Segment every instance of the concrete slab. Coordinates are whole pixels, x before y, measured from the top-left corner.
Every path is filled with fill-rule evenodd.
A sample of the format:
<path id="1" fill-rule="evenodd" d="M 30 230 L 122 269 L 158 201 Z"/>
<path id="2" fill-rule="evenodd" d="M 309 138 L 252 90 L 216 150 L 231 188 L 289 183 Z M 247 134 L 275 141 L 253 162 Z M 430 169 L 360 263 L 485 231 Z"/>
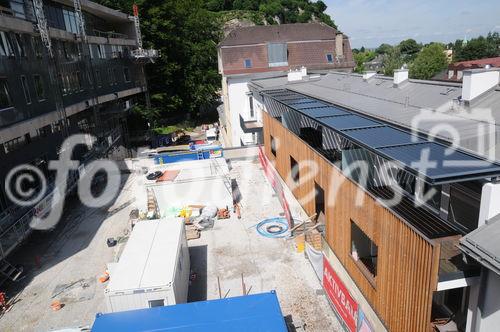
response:
<path id="1" fill-rule="evenodd" d="M 336 319 L 324 295 L 318 295 L 321 286 L 312 268 L 303 254 L 297 254 L 293 240 L 264 238 L 256 232 L 255 225 L 260 221 L 266 218 L 279 216 L 282 211 L 280 204 L 271 187 L 267 182 L 257 160 L 239 160 L 231 160 L 231 177 L 236 179 L 241 196 L 242 218 L 238 219 L 234 213 L 230 219 L 216 221 L 213 229 L 202 232 L 200 239 L 190 241 L 192 270 L 197 274 L 197 278 L 192 284 L 190 292 L 190 300 L 219 299 L 219 281 L 222 297 L 242 296 L 244 287 L 249 294 L 276 290 L 284 315 L 291 315 L 293 320 L 299 320 L 307 324 L 307 331 L 341 331 L 340 325 Z M 295 218 L 304 218 L 305 215 L 297 201 L 289 201 Z"/>
<path id="2" fill-rule="evenodd" d="M 197 275 L 190 288 L 190 300 L 219 299 L 219 279 L 222 296 L 231 297 L 241 295 L 244 287 L 249 294 L 272 290 L 276 290 L 284 315 L 307 324 L 307 331 L 342 331 L 323 293 L 315 273 L 303 254 L 296 253 L 293 240 L 264 238 L 256 232 L 255 225 L 264 218 L 279 216 L 282 211 L 278 200 L 264 176 L 257 159 L 239 159 L 230 161 L 230 175 L 234 180 L 232 186 L 237 185 L 241 199 L 242 218 L 238 219 L 234 213 L 228 220 L 217 220 L 213 229 L 202 232 L 200 239 L 189 241 L 192 269 Z M 132 208 L 145 208 L 137 201 L 141 187 L 144 192 L 143 174 L 131 174 L 124 183 L 119 195 L 112 206 L 101 209 L 91 209 L 74 203 L 68 206 L 67 213 L 56 231 L 31 239 L 14 258 L 16 263 L 23 263 L 28 271 L 28 276 L 12 288 L 18 287 L 17 301 L 9 312 L 0 318 L 0 331 L 47 331 L 66 327 L 91 326 L 97 312 L 105 312 L 104 291 L 105 285 L 96 280 L 103 274 L 108 263 L 116 261 L 126 240 L 129 214 Z M 55 312 L 51 310 L 52 296 L 61 291 L 57 296 L 67 301 L 62 309 Z M 288 199 L 295 218 L 305 218 L 305 214 L 296 201 Z M 109 237 L 120 238 L 116 247 L 108 248 L 105 241 Z M 41 267 L 37 267 L 36 258 L 39 254 Z"/>
<path id="3" fill-rule="evenodd" d="M 0 331 L 47 331 L 68 327 L 89 326 L 93 323 L 96 312 L 105 311 L 104 292 L 105 285 L 98 281 L 105 271 L 107 263 L 117 261 L 117 256 L 125 241 L 128 225 L 128 216 L 133 205 L 134 195 L 132 188 L 133 178 L 124 179 L 119 196 L 112 205 L 101 209 L 91 209 L 82 205 L 75 199 L 71 199 L 67 202 L 65 215 L 53 232 L 45 233 L 34 233 L 25 245 L 21 246 L 10 258 L 12 262 L 23 264 L 27 273 L 21 281 L 5 286 L 9 296 L 15 295 L 16 301 L 11 310 L 0 318 Z M 119 244 L 111 249 L 105 242 L 108 237 L 120 238 Z M 50 304 L 55 299 L 59 299 L 64 306 L 58 311 L 52 311 Z"/>

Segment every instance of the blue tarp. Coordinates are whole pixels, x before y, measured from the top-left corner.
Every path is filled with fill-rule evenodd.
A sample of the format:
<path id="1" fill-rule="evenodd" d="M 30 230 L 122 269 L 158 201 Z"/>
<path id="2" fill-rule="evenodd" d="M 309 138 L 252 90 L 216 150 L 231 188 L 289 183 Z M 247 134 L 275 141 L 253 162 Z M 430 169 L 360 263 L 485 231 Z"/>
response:
<path id="1" fill-rule="evenodd" d="M 118 331 L 122 332 L 143 331 L 197 331 L 254 331 L 287 332 L 286 324 L 275 291 L 266 293 L 216 300 L 195 302 L 161 307 L 96 315 L 96 319 L 92 328 L 92 332 L 101 332 Z"/>

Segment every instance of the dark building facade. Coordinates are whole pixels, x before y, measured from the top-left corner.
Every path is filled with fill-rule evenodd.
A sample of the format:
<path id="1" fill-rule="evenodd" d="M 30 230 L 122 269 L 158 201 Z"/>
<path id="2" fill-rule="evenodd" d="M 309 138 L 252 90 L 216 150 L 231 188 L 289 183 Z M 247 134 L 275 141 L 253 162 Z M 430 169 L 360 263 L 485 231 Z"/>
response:
<path id="1" fill-rule="evenodd" d="M 2 240 L 9 229 L 26 211 L 14 206 L 5 193 L 5 178 L 13 167 L 23 164 L 31 164 L 38 168 L 50 179 L 51 175 L 48 169 L 48 161 L 57 159 L 62 142 L 70 135 L 80 133 L 89 134 L 87 147 L 80 147 L 74 156 L 82 161 L 89 159 L 91 155 L 105 156 L 113 148 L 124 143 L 126 136 L 126 115 L 133 103 L 147 91 L 143 67 L 146 61 L 137 57 L 137 50 L 140 46 L 134 19 L 128 15 L 88 1 L 81 2 L 85 33 L 81 33 L 78 16 L 72 1 L 43 1 L 43 11 L 47 25 L 51 52 L 43 39 L 35 4 L 31 0 L 1 1 L 0 6 L 0 204 L 0 258 L 8 253 L 11 245 Z M 90 134 L 98 138 L 95 142 L 90 139 Z"/>

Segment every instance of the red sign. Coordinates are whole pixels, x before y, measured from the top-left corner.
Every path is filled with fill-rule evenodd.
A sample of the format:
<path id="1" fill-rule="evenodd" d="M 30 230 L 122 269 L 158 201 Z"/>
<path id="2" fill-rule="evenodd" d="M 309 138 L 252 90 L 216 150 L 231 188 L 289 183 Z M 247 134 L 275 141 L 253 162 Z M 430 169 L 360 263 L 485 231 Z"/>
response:
<path id="1" fill-rule="evenodd" d="M 135 17 L 138 17 L 139 15 L 138 6 L 135 4 L 133 4 L 133 13 Z"/>
<path id="2" fill-rule="evenodd" d="M 259 159 L 263 168 L 265 174 L 271 184 L 271 185 L 276 192 L 279 200 L 283 208 L 285 216 L 288 222 L 290 229 L 293 228 L 294 225 L 290 209 L 287 201 L 285 197 L 284 191 L 282 186 L 278 179 L 278 176 L 273 166 L 269 160 L 265 155 L 263 151 L 262 147 L 259 147 Z"/>
<path id="3" fill-rule="evenodd" d="M 356 332 L 356 328 L 358 305 L 349 293 L 345 286 L 336 274 L 325 256 L 323 256 L 323 287 L 327 294 L 335 309 L 344 322 L 349 331 Z"/>

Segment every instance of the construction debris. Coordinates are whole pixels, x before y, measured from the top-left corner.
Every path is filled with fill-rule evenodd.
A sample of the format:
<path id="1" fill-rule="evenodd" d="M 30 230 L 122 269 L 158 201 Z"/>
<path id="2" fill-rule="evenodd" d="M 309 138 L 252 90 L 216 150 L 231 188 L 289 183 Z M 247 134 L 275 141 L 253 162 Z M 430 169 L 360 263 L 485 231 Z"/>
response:
<path id="1" fill-rule="evenodd" d="M 189 240 L 198 239 L 200 236 L 200 232 L 195 225 L 186 225 L 186 236 L 187 240 Z"/>
<path id="2" fill-rule="evenodd" d="M 223 209 L 218 209 L 217 214 L 217 219 L 229 219 L 230 217 L 230 213 L 228 208 L 221 208 Z"/>

